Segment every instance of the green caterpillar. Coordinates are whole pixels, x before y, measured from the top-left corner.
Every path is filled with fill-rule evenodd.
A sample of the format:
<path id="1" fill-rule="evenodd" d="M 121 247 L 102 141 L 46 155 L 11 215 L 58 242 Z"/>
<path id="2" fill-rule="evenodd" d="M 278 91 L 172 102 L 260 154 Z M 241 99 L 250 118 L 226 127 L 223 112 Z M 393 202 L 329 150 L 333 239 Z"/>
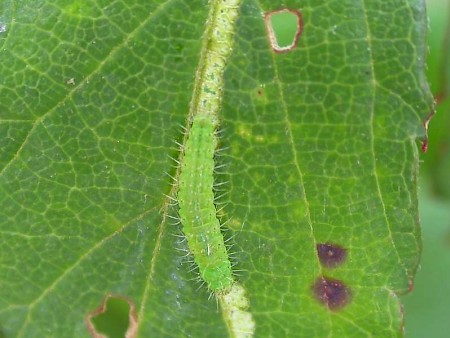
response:
<path id="1" fill-rule="evenodd" d="M 231 265 L 220 229 L 220 223 L 216 216 L 216 209 L 214 203 L 213 184 L 214 158 L 213 158 L 217 142 L 215 134 L 215 127 L 208 118 L 200 118 L 194 120 L 185 148 L 185 154 L 179 178 L 179 190 L 178 194 L 179 214 L 183 225 L 189 248 L 193 255 L 195 263 L 198 265 L 201 278 L 206 282 L 210 290 L 216 292 L 229 289 L 233 282 Z"/>
<path id="2" fill-rule="evenodd" d="M 211 9 L 208 17 L 200 63 L 196 76 L 193 97 L 190 108 L 190 117 L 192 122 L 184 146 L 178 179 L 178 199 L 180 219 L 187 239 L 189 249 L 193 255 L 194 261 L 198 266 L 201 278 L 205 281 L 209 289 L 216 294 L 223 294 L 231 290 L 233 284 L 232 269 L 216 213 L 213 188 L 214 182 L 214 154 L 218 143 L 216 132 L 219 123 L 218 117 L 222 95 L 223 79 L 223 73 L 232 49 L 235 22 L 238 16 L 240 0 L 217 0 L 210 1 Z"/>
<path id="3" fill-rule="evenodd" d="M 232 337 L 252 337 L 255 330 L 255 323 L 251 314 L 248 310 L 250 303 L 246 296 L 244 287 L 233 279 L 231 263 L 229 259 L 217 216 L 214 201 L 214 156 L 218 143 L 216 132 L 219 125 L 218 117 L 222 97 L 223 75 L 227 60 L 231 52 L 234 32 L 234 25 L 238 16 L 240 0 L 210 0 L 211 9 L 208 17 L 200 63 L 196 76 L 193 96 L 190 107 L 189 121 L 193 123 L 188 126 L 183 149 L 183 155 L 179 162 L 177 198 L 180 218 L 189 248 L 199 269 L 200 276 L 215 295 L 222 309 L 224 320 Z"/>

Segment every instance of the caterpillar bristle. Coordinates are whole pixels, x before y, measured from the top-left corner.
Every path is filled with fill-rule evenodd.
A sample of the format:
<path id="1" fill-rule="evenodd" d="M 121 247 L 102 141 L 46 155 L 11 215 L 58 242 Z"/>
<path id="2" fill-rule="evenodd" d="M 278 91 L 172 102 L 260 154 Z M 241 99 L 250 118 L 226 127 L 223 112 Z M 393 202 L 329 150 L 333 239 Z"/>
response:
<path id="1" fill-rule="evenodd" d="M 217 297 L 215 297 L 215 295 L 214 291 L 210 290 L 209 291 L 208 301 L 212 299 L 210 298 L 214 298 L 213 297 L 217 299 Z"/>
<path id="2" fill-rule="evenodd" d="M 246 272 L 246 270 L 240 269 L 233 269 L 233 272 L 236 273 L 242 273 Z"/>
<path id="3" fill-rule="evenodd" d="M 168 224 L 170 224 L 170 226 L 178 226 L 182 223 L 178 220 L 174 220 L 172 219 L 168 221 Z"/>
<path id="4" fill-rule="evenodd" d="M 229 200 L 221 199 L 223 200 L 220 200 L 214 201 L 214 203 L 217 213 L 218 216 L 221 220 L 224 219 L 226 213 L 225 210 L 229 204 L 230 203 Z"/>
<path id="5" fill-rule="evenodd" d="M 233 276 L 234 276 L 238 279 L 243 277 L 243 274 L 239 272 L 244 272 L 243 270 L 237 270 L 233 270 Z M 235 271 L 239 271 L 237 272 Z"/>
<path id="6" fill-rule="evenodd" d="M 196 290 L 197 292 L 203 288 L 206 283 L 206 282 L 199 277 L 197 278 L 200 280 L 197 282 L 201 284 L 199 286 Z"/>
<path id="7" fill-rule="evenodd" d="M 179 216 L 175 216 L 168 214 L 167 213 L 167 217 L 173 220 L 180 221 L 180 220 Z"/>
<path id="8" fill-rule="evenodd" d="M 171 149 L 175 152 L 177 152 L 181 150 L 179 149 L 183 149 L 184 145 L 177 140 L 175 139 L 171 141 L 172 144 L 169 149 Z"/>
<path id="9" fill-rule="evenodd" d="M 186 242 L 181 241 L 176 244 L 184 246 L 181 248 L 176 248 L 177 251 L 183 254 L 183 255 L 180 257 L 184 259 L 184 262 L 187 262 L 187 258 L 188 260 L 189 258 L 190 253 L 188 249 L 184 247 L 185 243 Z"/>
<path id="10" fill-rule="evenodd" d="M 226 167 L 227 165 L 226 163 L 222 163 L 224 164 L 216 165 L 214 168 L 214 172 L 215 174 L 219 174 L 220 175 L 224 173 L 219 170 L 222 169 Z"/>
<path id="11" fill-rule="evenodd" d="M 177 178 L 176 178 L 167 172 L 164 172 L 164 175 L 168 177 L 172 180 L 173 183 L 171 184 L 177 184 L 178 182 Z"/>
<path id="12" fill-rule="evenodd" d="M 216 205 L 221 203 L 220 201 L 222 198 L 223 200 L 225 196 L 229 194 L 229 191 L 226 191 L 222 193 L 214 198 L 214 204 Z"/>
<path id="13" fill-rule="evenodd" d="M 183 251 L 184 255 L 181 257 L 184 258 L 186 263 L 191 264 L 193 263 L 193 261 L 191 257 L 191 252 L 190 254 L 189 250 L 185 249 Z"/>
<path id="14" fill-rule="evenodd" d="M 217 193 L 224 194 L 229 193 L 228 189 L 222 188 L 224 189 L 220 188 L 218 189 L 214 189 L 214 193 L 217 194 Z M 219 202 L 219 204 L 223 204 L 225 202 Z M 215 202 L 214 204 L 216 204 Z"/>
<path id="15" fill-rule="evenodd" d="M 226 147 L 221 147 L 215 150 L 217 151 L 215 153 L 214 156 L 223 156 L 222 153 L 231 149 L 232 148 L 228 146 Z"/>
<path id="16" fill-rule="evenodd" d="M 226 245 L 228 244 L 225 244 L 227 251 L 229 257 L 230 257 L 230 261 L 231 261 L 230 263 L 232 266 L 235 259 L 235 257 L 234 256 L 230 256 L 230 253 L 232 251 L 232 247 L 234 247 L 234 244 L 230 245 L 231 244 Z"/>
<path id="17" fill-rule="evenodd" d="M 229 229 L 225 227 L 227 223 L 231 221 L 232 218 L 230 217 L 223 221 L 221 220 L 226 217 L 222 217 L 221 219 L 220 226 L 221 226 L 221 230 L 223 230 L 222 232 L 226 232 L 230 230 L 231 229 Z M 221 206 L 223 207 L 219 208 L 217 212 L 220 213 L 222 212 L 225 207 L 226 206 Z M 222 228 L 223 226 L 223 229 Z"/>
<path id="18" fill-rule="evenodd" d="M 234 241 L 232 241 L 232 238 L 228 238 L 225 242 L 224 244 L 225 244 L 228 254 L 230 255 L 230 253 L 232 249 L 235 245 Z M 234 258 L 233 256 L 232 258 Z"/>
<path id="19" fill-rule="evenodd" d="M 180 128 L 183 134 L 186 134 L 187 133 L 187 129 L 183 124 L 179 123 L 178 122 L 177 127 L 178 127 Z"/>
<path id="20" fill-rule="evenodd" d="M 169 208 L 173 208 L 177 206 L 177 202 L 171 201 L 173 200 L 168 199 L 168 200 L 167 204 Z"/>
<path id="21" fill-rule="evenodd" d="M 234 238 L 234 236 L 231 236 L 227 238 L 224 242 L 227 248 L 228 249 L 234 245 L 235 244 L 230 244 L 233 242 Z M 231 243 L 229 243 L 230 241 Z"/>
<path id="22" fill-rule="evenodd" d="M 186 240 L 186 236 L 185 238 L 184 234 L 178 233 L 172 233 L 171 235 L 176 238 L 183 242 L 187 241 Z"/>
<path id="23" fill-rule="evenodd" d="M 225 130 L 225 128 L 223 127 L 221 128 L 219 128 L 215 130 L 215 135 L 218 136 L 224 132 Z"/>
<path id="24" fill-rule="evenodd" d="M 202 282 L 200 281 L 198 276 L 197 276 L 195 277 L 194 277 L 187 279 L 187 281 L 192 282 L 193 284 L 197 284 Z M 198 289 L 195 290 L 198 291 Z M 190 271 L 189 273 L 191 273 Z"/>
<path id="25" fill-rule="evenodd" d="M 221 202 L 216 202 L 214 203 L 216 207 L 216 210 L 217 214 L 221 214 L 229 203 L 227 201 L 223 201 Z"/>
<path id="26" fill-rule="evenodd" d="M 177 163 L 178 166 L 180 164 L 179 160 L 169 155 L 169 157 L 173 162 Z"/>
<path id="27" fill-rule="evenodd" d="M 213 186 L 214 190 L 217 190 L 217 187 L 222 187 L 220 186 L 226 185 L 230 182 L 228 181 L 224 181 L 222 182 L 214 182 Z"/>
<path id="28" fill-rule="evenodd" d="M 181 150 L 184 151 L 184 145 L 176 140 L 173 141 L 177 146 L 178 147 L 177 150 Z"/>
<path id="29" fill-rule="evenodd" d="M 172 207 L 177 205 L 178 203 L 177 199 L 172 196 L 165 194 L 164 195 L 169 202 L 169 206 L 171 206 Z"/>
<path id="30" fill-rule="evenodd" d="M 168 224 L 171 226 L 177 226 L 181 224 L 181 223 L 178 219 L 178 221 L 173 220 L 169 220 Z"/>
<path id="31" fill-rule="evenodd" d="M 175 250 L 179 252 L 186 253 L 186 249 L 182 248 L 175 248 Z"/>
<path id="32" fill-rule="evenodd" d="M 219 313 L 220 311 L 219 300 L 219 296 L 218 298 L 216 293 L 214 293 L 214 297 L 216 300 L 216 313 Z"/>

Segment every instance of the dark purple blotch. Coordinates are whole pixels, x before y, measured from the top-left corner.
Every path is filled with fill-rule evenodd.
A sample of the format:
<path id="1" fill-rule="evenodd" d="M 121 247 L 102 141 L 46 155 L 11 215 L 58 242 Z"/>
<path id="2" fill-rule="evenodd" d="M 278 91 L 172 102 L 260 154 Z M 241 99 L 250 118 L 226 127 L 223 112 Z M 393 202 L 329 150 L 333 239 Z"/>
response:
<path id="1" fill-rule="evenodd" d="M 319 259 L 320 263 L 325 267 L 330 268 L 334 268 L 344 263 L 347 257 L 347 250 L 341 246 L 329 243 L 321 243 L 317 245 L 317 252 Z"/>
<path id="2" fill-rule="evenodd" d="M 346 306 L 351 300 L 351 291 L 342 281 L 321 276 L 317 279 L 313 286 L 313 291 L 315 298 L 329 309 L 333 311 L 339 310 Z"/>

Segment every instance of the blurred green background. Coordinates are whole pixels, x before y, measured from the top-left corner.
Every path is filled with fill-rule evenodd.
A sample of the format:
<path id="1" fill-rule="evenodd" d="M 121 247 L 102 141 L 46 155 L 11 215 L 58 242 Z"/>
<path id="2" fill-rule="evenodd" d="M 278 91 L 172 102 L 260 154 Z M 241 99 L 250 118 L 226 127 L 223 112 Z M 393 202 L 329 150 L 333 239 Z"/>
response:
<path id="1" fill-rule="evenodd" d="M 405 338 L 441 338 L 450 337 L 450 162 L 450 101 L 448 97 L 450 90 L 450 27 L 449 23 L 450 13 L 450 0 L 428 0 L 429 30 L 428 38 L 429 52 L 427 61 L 428 67 L 427 73 L 432 92 L 438 100 L 437 111 L 429 126 L 429 151 L 421 156 L 420 174 L 419 207 L 421 218 L 423 241 L 423 250 L 420 264 L 415 280 L 413 292 L 402 297 L 405 315 Z"/>
<path id="2" fill-rule="evenodd" d="M 419 200 L 423 239 L 423 251 L 419 268 L 415 279 L 413 292 L 401 297 L 404 304 L 405 320 L 405 338 L 441 338 L 450 337 L 450 101 L 448 97 L 450 90 L 450 27 L 449 23 L 450 13 L 450 0 L 427 0 L 429 21 L 429 54 L 427 60 L 428 67 L 427 72 L 433 94 L 438 98 L 437 112 L 429 125 L 429 148 L 427 153 L 421 154 Z M 128 322 L 128 304 L 124 300 L 110 299 L 107 303 L 107 312 L 93 319 L 97 329 L 111 338 L 124 337 Z M 292 37 L 292 21 L 288 18 L 282 18 L 272 25 L 278 25 L 276 34 L 282 44 L 289 45 L 290 41 L 285 41 L 277 35 L 285 32 Z"/>

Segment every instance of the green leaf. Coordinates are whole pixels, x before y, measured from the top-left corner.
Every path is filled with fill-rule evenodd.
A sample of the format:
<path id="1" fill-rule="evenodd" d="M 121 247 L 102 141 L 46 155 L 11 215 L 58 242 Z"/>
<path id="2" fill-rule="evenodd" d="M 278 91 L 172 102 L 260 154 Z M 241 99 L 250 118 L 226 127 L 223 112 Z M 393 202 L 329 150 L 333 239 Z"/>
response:
<path id="1" fill-rule="evenodd" d="M 198 274 L 187 256 L 181 226 L 169 218 L 176 217 L 176 208 L 169 205 L 176 194 L 176 159 L 181 158 L 177 143 L 182 143 L 200 57 L 209 9 L 207 0 L 126 1 L 3 1 L 0 22 L 0 118 L 1 141 L 0 160 L 0 277 L 0 332 L 6 337 L 89 337 L 85 321 L 109 294 L 127 298 L 136 311 L 140 337 L 229 337 L 227 322 L 204 286 L 194 281 Z M 431 98 L 423 71 L 425 24 L 424 4 L 418 0 L 374 1 L 262 1 L 243 0 L 241 4 L 233 51 L 224 74 L 224 95 L 221 112 L 220 155 L 216 164 L 225 166 L 215 178 L 227 194 L 218 200 L 225 205 L 220 214 L 226 235 L 231 241 L 238 282 L 245 288 L 255 326 L 255 336 L 349 337 L 401 335 L 402 317 L 397 293 L 407 291 L 416 270 L 420 247 L 416 194 L 417 154 L 416 138 L 424 136 L 422 121 L 431 109 Z M 285 53 L 272 52 L 263 14 L 285 8 L 301 11 L 304 29 L 296 47 Z M 315 297 L 312 287 L 323 276 L 344 282 L 352 296 L 349 303 L 332 312 Z M 335 269 L 320 266 L 315 245 L 330 242 L 347 249 L 347 259 Z"/>

